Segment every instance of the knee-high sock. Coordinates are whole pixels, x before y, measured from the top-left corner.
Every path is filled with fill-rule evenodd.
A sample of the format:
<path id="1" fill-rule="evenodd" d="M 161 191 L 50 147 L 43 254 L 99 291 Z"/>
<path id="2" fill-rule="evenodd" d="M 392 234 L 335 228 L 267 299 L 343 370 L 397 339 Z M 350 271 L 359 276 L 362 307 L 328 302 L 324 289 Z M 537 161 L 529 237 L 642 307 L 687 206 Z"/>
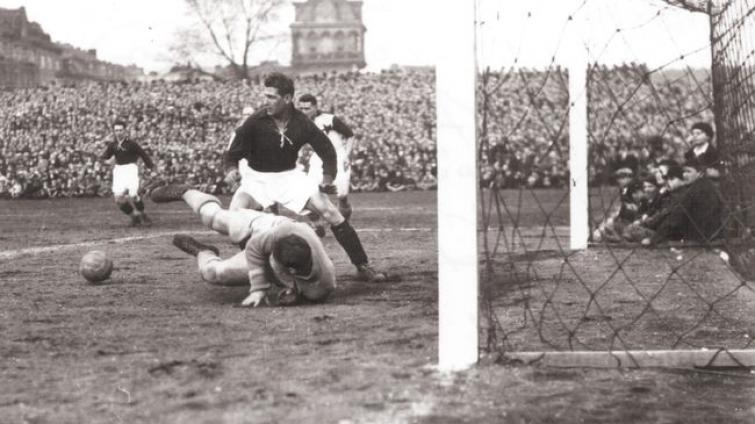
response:
<path id="1" fill-rule="evenodd" d="M 354 265 L 360 265 L 368 263 L 368 259 L 360 240 L 356 232 L 347 220 L 341 223 L 330 227 L 336 239 L 345 251 Z"/>
<path id="2" fill-rule="evenodd" d="M 123 203 L 118 203 L 119 208 L 123 213 L 127 215 L 131 215 L 134 210 L 134 209 L 131 204 L 127 201 Z"/>

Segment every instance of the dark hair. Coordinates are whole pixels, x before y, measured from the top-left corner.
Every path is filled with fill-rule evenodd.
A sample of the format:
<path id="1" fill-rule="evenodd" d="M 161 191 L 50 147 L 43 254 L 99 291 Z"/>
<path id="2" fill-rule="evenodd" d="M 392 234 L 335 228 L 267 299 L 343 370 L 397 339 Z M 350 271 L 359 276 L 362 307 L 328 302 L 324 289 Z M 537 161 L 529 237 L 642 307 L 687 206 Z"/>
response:
<path id="1" fill-rule="evenodd" d="M 640 179 L 641 183 L 649 183 L 657 187 L 658 183 L 654 175 L 648 174 L 644 174 L 640 176 Z"/>
<path id="2" fill-rule="evenodd" d="M 308 94 L 304 94 L 299 97 L 299 102 L 303 102 L 310 103 L 315 106 L 318 104 L 315 96 L 311 94 L 307 93 Z"/>
<path id="3" fill-rule="evenodd" d="M 273 255 L 274 259 L 287 268 L 294 268 L 299 271 L 305 272 L 311 263 L 312 257 L 312 253 L 310 248 L 306 241 L 301 237 L 293 234 L 283 237 L 278 240 L 273 249 Z"/>
<path id="4" fill-rule="evenodd" d="M 674 178 L 683 179 L 683 169 L 680 165 L 676 164 L 672 165 L 674 166 L 669 166 L 668 171 L 664 177 L 668 180 Z"/>
<path id="5" fill-rule="evenodd" d="M 705 133 L 708 137 L 709 138 L 713 138 L 714 134 L 714 131 L 711 125 L 707 123 L 703 122 L 698 122 L 694 124 L 693 124 L 691 128 L 691 130 L 699 129 L 700 130 Z"/>
<path id="6" fill-rule="evenodd" d="M 658 166 L 664 166 L 664 165 L 670 168 L 676 166 L 678 167 L 679 166 L 678 162 L 672 159 L 664 159 L 658 163 Z"/>
<path id="7" fill-rule="evenodd" d="M 125 129 L 126 125 L 126 124 L 124 120 L 118 119 L 114 121 L 112 125 L 113 127 L 118 126 L 123 126 Z"/>
<path id="8" fill-rule="evenodd" d="M 265 77 L 264 82 L 264 87 L 271 87 L 275 88 L 280 96 L 283 96 L 288 94 L 293 96 L 294 92 L 294 85 L 293 80 L 284 74 L 277 72 L 273 72 Z"/>
<path id="9" fill-rule="evenodd" d="M 664 148 L 665 142 L 664 138 L 662 136 L 658 135 L 652 135 L 654 136 L 650 136 L 647 140 L 647 144 L 649 144 L 653 150 L 660 150 Z"/>

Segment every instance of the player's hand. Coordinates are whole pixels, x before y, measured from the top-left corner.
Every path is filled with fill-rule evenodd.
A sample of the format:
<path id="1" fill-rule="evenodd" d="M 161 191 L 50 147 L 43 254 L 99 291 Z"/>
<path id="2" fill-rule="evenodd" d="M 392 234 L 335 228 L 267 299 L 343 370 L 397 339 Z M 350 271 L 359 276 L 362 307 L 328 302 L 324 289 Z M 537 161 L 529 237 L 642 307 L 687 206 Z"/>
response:
<path id="1" fill-rule="evenodd" d="M 236 169 L 232 169 L 225 175 L 224 181 L 233 191 L 237 188 L 241 179 L 240 172 Z"/>
<path id="2" fill-rule="evenodd" d="M 319 190 L 321 193 L 330 194 L 336 194 L 337 190 L 335 185 L 331 183 L 329 184 L 323 183 L 319 185 Z"/>
<path id="3" fill-rule="evenodd" d="M 258 290 L 253 292 L 252 292 L 242 301 L 241 305 L 247 307 L 251 306 L 252 307 L 257 307 L 262 304 L 265 299 L 266 301 L 266 292 L 262 290 Z"/>
<path id="4" fill-rule="evenodd" d="M 234 168 L 229 171 L 228 172 L 225 177 L 225 182 L 229 184 L 232 184 L 237 182 L 241 180 L 241 176 L 239 170 Z"/>

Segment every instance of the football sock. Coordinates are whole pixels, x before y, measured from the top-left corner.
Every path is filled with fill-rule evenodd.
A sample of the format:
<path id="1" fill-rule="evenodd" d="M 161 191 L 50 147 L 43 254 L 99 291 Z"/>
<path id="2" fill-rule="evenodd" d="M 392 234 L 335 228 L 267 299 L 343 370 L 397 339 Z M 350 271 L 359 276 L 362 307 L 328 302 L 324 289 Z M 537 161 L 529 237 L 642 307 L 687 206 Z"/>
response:
<path id="1" fill-rule="evenodd" d="M 134 210 L 131 204 L 127 202 L 125 203 L 119 203 L 118 206 L 121 211 L 125 214 L 127 215 L 131 215 Z"/>
<path id="2" fill-rule="evenodd" d="M 336 239 L 345 251 L 354 265 L 360 265 L 368 263 L 368 259 L 360 240 L 354 228 L 350 225 L 348 221 L 345 221 L 340 224 L 332 226 L 330 227 Z"/>
<path id="3" fill-rule="evenodd" d="M 135 209 L 141 212 L 144 211 L 144 204 L 141 198 L 136 198 L 133 202 Z"/>

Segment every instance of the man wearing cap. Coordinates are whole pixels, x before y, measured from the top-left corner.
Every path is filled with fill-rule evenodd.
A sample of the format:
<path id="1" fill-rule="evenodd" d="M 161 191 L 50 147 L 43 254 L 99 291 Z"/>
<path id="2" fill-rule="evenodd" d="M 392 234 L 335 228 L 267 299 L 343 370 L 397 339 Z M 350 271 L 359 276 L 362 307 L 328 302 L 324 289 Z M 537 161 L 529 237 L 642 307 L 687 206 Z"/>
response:
<path id="1" fill-rule="evenodd" d="M 710 124 L 703 122 L 697 122 L 691 128 L 691 133 L 687 140 L 691 148 L 684 154 L 685 163 L 695 167 L 702 167 L 706 176 L 715 179 L 720 178 L 721 159 L 718 151 L 711 143 L 714 136 L 714 131 Z"/>

